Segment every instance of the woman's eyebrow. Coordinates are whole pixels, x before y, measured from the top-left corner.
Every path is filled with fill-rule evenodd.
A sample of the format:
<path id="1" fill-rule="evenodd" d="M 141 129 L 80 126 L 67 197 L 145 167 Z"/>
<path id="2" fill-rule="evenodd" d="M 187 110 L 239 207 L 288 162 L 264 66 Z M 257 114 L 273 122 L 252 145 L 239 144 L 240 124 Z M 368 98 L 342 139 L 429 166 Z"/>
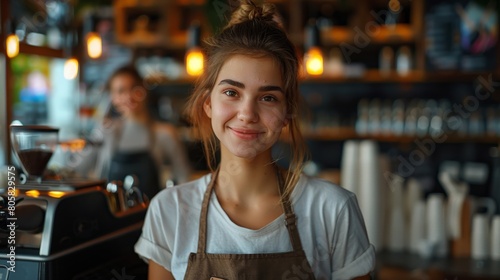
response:
<path id="1" fill-rule="evenodd" d="M 263 86 L 259 88 L 259 91 L 265 91 L 263 92 L 270 91 L 281 91 L 279 92 L 284 93 L 283 89 L 279 86 L 270 85 L 266 86 Z"/>
<path id="2" fill-rule="evenodd" d="M 243 83 L 229 79 L 223 79 L 225 80 L 221 80 L 218 85 L 227 84 L 240 88 L 244 89 L 245 87 Z"/>
<path id="3" fill-rule="evenodd" d="M 244 89 L 245 87 L 245 85 L 243 83 L 229 79 L 223 79 L 225 80 L 221 80 L 218 85 L 227 84 L 240 88 Z M 262 92 L 271 91 L 279 91 L 283 93 L 284 93 L 283 89 L 279 86 L 269 85 L 265 86 L 263 86 L 259 87 L 259 91 L 264 91 Z"/>

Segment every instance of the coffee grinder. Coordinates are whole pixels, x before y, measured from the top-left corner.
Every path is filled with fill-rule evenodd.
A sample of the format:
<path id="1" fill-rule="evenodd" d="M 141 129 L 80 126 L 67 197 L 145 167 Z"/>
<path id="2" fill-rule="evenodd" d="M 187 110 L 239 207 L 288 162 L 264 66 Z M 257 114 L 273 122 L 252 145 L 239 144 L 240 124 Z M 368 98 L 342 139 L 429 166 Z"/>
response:
<path id="1" fill-rule="evenodd" d="M 133 247 L 140 235 L 148 204 L 141 196 L 134 192 L 133 182 L 127 182 L 127 189 L 119 182 L 107 182 L 103 180 L 86 180 L 82 179 L 62 180 L 48 180 L 43 178 L 43 174 L 50 159 L 58 144 L 58 128 L 43 126 L 11 126 L 11 138 L 13 151 L 18 158 L 24 174 L 19 174 L 14 187 L 0 195 L 0 279 L 16 280 L 35 279 L 49 280 L 68 279 L 121 279 L 125 277 L 136 279 L 147 279 L 147 265 L 133 252 Z"/>

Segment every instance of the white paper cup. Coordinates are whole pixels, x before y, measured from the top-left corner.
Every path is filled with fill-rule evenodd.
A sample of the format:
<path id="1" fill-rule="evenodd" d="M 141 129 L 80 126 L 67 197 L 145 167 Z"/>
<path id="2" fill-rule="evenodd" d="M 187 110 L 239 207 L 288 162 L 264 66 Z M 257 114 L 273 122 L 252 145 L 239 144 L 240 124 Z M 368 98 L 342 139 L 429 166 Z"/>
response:
<path id="1" fill-rule="evenodd" d="M 427 203 L 427 238 L 435 249 L 434 251 L 436 256 L 445 256 L 448 252 L 447 240 L 446 227 L 446 222 L 444 206 L 444 194 L 435 193 L 429 195 Z"/>
<path id="2" fill-rule="evenodd" d="M 409 220 L 410 220 L 412 216 L 412 212 L 416 203 L 420 201 L 423 197 L 422 190 L 422 186 L 418 179 L 412 177 L 408 179 L 406 183 L 405 202 L 406 209 L 405 210 L 405 217 Z"/>
<path id="3" fill-rule="evenodd" d="M 359 173 L 359 145 L 357 141 L 349 140 L 344 143 L 342 154 L 341 165 L 341 181 L 340 185 L 346 189 L 350 191 L 359 195 L 358 179 Z"/>
<path id="4" fill-rule="evenodd" d="M 494 260 L 500 260 L 500 215 L 495 215 L 493 218 L 491 226 L 491 258 Z"/>
<path id="5" fill-rule="evenodd" d="M 360 203 L 360 207 L 363 214 L 367 231 L 370 241 L 378 251 L 383 248 L 383 237 L 381 233 L 383 211 L 382 210 L 380 180 L 380 170 L 379 161 L 378 146 L 375 141 L 367 140 L 362 140 L 359 145 L 359 193 L 358 198 Z"/>
<path id="6" fill-rule="evenodd" d="M 472 230 L 471 251 L 471 257 L 474 259 L 487 259 L 489 256 L 490 249 L 489 245 L 490 237 L 489 220 L 489 216 L 484 214 L 476 214 L 473 218 Z"/>
<path id="7" fill-rule="evenodd" d="M 401 177 L 400 180 L 396 179 L 391 184 L 390 200 L 391 210 L 389 215 L 390 219 L 389 232 L 389 239 L 387 242 L 387 246 L 390 251 L 402 251 L 405 249 L 407 233 L 406 228 L 405 215 L 403 198 L 404 200 L 403 181 Z"/>
<path id="8" fill-rule="evenodd" d="M 409 242 L 408 247 L 410 252 L 419 253 L 421 249 L 420 243 L 426 238 L 426 208 L 425 201 L 419 200 L 414 204 L 413 208 L 410 223 L 409 238 Z"/>

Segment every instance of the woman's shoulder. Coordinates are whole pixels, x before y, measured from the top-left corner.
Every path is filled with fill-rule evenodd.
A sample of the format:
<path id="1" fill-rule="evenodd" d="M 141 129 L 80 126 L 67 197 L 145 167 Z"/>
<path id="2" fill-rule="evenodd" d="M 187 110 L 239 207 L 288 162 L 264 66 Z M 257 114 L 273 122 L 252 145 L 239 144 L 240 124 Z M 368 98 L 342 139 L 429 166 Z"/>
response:
<path id="1" fill-rule="evenodd" d="M 355 194 L 344 188 L 328 180 L 317 177 L 302 174 L 292 194 L 297 199 L 302 198 L 313 199 L 316 201 L 321 201 L 338 204 L 343 204 L 355 197 Z"/>

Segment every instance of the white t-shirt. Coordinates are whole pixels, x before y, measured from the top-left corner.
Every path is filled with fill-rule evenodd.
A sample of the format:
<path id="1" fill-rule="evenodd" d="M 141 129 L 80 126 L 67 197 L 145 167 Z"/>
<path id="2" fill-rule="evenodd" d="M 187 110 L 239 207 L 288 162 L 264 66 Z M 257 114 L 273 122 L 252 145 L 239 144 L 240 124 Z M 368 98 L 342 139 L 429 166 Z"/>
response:
<path id="1" fill-rule="evenodd" d="M 297 225 L 301 241 L 308 260 L 317 279 L 349 279 L 366 274 L 373 270 L 375 262 L 375 250 L 368 240 L 362 216 L 354 194 L 327 181 L 302 175 L 291 195 L 292 206 L 297 217 Z M 151 259 L 171 272 L 176 279 L 183 279 L 186 271 L 189 253 L 197 251 L 200 213 L 204 193 L 210 180 L 210 174 L 195 181 L 163 190 L 152 199 L 145 221 L 142 234 L 135 246 L 135 251 L 145 259 Z M 207 234 L 207 244 L 206 249 L 208 253 L 243 254 L 271 253 L 292 251 L 291 242 L 284 221 L 284 214 L 261 229 L 253 230 L 239 226 L 232 222 L 218 202 L 216 195 L 212 193 L 208 209 Z"/>

